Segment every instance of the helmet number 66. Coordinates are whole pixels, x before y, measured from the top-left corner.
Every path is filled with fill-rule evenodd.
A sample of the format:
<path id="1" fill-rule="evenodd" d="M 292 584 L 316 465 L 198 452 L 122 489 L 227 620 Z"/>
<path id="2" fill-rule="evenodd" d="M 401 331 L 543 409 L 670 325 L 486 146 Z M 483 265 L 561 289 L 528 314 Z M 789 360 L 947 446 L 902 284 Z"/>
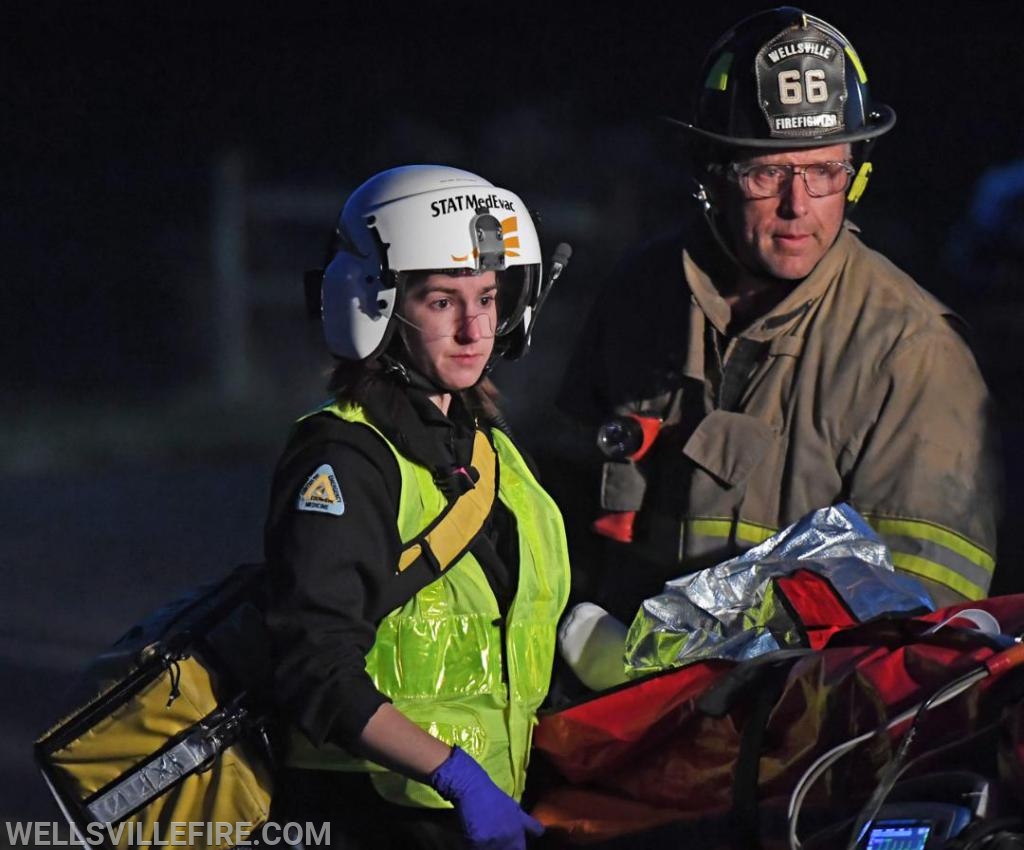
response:
<path id="1" fill-rule="evenodd" d="M 824 71 L 819 69 L 810 69 L 803 74 L 803 83 L 801 83 L 801 72 L 797 70 L 789 70 L 780 72 L 778 76 L 779 95 L 781 103 L 788 105 L 798 104 L 804 101 L 806 92 L 806 103 L 820 103 L 828 100 L 828 92 Z"/>

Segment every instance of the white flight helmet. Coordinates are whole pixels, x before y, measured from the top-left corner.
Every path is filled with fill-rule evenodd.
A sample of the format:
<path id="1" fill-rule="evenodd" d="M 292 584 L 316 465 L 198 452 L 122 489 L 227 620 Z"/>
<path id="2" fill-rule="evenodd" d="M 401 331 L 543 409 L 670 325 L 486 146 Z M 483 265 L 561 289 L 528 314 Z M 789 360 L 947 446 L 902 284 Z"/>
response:
<path id="1" fill-rule="evenodd" d="M 526 332 L 523 317 L 539 296 L 542 262 L 539 242 L 532 218 L 520 197 L 468 171 L 437 165 L 410 165 L 383 171 L 362 184 L 346 201 L 335 231 L 334 255 L 321 276 L 321 316 L 328 348 L 335 356 L 358 361 L 381 354 L 389 342 L 403 294 L 406 272 L 457 269 L 498 272 L 498 323 L 495 329 L 496 349 L 513 358 L 521 353 Z"/>

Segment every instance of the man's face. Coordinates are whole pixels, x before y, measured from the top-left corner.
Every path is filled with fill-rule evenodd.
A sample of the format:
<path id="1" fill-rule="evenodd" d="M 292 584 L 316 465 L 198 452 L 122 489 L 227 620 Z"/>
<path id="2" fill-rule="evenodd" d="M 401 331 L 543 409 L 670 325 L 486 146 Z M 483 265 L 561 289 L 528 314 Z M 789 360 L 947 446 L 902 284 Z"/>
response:
<path id="1" fill-rule="evenodd" d="M 835 241 L 843 223 L 846 191 L 822 197 L 811 197 L 802 175 L 794 174 L 792 180 L 784 185 L 779 196 L 753 199 L 746 197 L 741 186 L 731 181 L 724 186 L 725 196 L 724 210 L 726 224 L 737 257 L 746 267 L 758 273 L 786 280 L 800 280 L 810 273 Z M 850 160 L 850 145 L 844 144 L 819 148 L 769 153 L 737 159 L 743 167 L 772 164 L 801 166 Z"/>

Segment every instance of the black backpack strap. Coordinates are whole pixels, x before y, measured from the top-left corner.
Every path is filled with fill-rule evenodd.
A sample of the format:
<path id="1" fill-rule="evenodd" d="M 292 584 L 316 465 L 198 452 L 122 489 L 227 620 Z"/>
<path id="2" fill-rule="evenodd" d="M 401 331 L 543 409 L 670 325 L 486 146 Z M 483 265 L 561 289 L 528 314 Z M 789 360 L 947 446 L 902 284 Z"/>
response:
<path id="1" fill-rule="evenodd" d="M 762 847 L 759 811 L 759 766 L 771 713 L 785 688 L 790 670 L 797 660 L 812 652 L 806 648 L 774 652 L 741 664 L 713 685 L 697 702 L 699 710 L 714 717 L 724 716 L 742 699 L 747 711 L 744 722 L 733 778 L 733 818 L 734 846 L 758 850 Z"/>

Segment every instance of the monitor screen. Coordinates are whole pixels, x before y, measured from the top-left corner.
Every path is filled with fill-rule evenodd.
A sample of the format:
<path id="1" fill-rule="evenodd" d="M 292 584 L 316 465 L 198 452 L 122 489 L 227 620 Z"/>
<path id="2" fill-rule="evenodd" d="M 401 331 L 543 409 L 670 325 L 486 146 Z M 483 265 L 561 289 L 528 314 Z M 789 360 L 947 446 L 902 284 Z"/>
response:
<path id="1" fill-rule="evenodd" d="M 924 850 L 931 830 L 930 822 L 917 820 L 919 821 L 880 821 L 870 829 L 865 850 Z"/>

